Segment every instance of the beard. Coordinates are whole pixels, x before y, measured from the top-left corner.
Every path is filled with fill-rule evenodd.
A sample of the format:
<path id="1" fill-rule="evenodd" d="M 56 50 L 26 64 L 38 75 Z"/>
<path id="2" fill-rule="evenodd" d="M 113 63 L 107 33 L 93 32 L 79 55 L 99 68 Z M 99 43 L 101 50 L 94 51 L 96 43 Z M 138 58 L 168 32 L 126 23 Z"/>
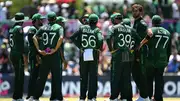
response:
<path id="1" fill-rule="evenodd" d="M 139 14 L 133 15 L 133 19 L 134 17 L 135 19 L 141 16 L 139 15 L 141 14 Z"/>

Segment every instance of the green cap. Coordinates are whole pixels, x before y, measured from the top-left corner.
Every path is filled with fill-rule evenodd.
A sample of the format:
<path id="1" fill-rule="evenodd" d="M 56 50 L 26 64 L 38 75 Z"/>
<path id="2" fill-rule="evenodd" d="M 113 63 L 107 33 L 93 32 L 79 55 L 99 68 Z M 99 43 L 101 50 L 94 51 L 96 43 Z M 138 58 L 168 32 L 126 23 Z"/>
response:
<path id="1" fill-rule="evenodd" d="M 99 18 L 96 14 L 90 14 L 89 19 L 90 23 L 92 21 L 93 22 L 97 22 Z"/>
<path id="2" fill-rule="evenodd" d="M 152 18 L 152 23 L 155 24 L 161 24 L 162 18 L 158 15 L 154 15 Z"/>
<path id="3" fill-rule="evenodd" d="M 47 15 L 48 19 L 56 19 L 56 13 L 54 12 L 49 12 Z"/>
<path id="4" fill-rule="evenodd" d="M 123 24 L 130 26 L 131 24 L 131 20 L 129 18 L 125 18 L 124 20 L 123 18 Z"/>
<path id="5" fill-rule="evenodd" d="M 63 17 L 62 16 L 58 16 L 56 19 L 56 22 L 66 22 L 68 20 Z"/>
<path id="6" fill-rule="evenodd" d="M 37 13 L 32 16 L 32 20 L 38 20 L 46 18 L 41 15 L 42 14 Z"/>
<path id="7" fill-rule="evenodd" d="M 17 13 L 16 13 L 14 18 L 12 19 L 11 20 L 11 21 L 16 22 L 23 22 L 29 20 L 29 17 L 25 17 L 24 14 L 24 13 L 19 12 Z"/>
<path id="8" fill-rule="evenodd" d="M 114 24 L 114 20 L 119 17 L 121 19 L 122 19 L 122 15 L 119 13 L 115 13 L 111 15 L 110 18 L 112 23 Z"/>

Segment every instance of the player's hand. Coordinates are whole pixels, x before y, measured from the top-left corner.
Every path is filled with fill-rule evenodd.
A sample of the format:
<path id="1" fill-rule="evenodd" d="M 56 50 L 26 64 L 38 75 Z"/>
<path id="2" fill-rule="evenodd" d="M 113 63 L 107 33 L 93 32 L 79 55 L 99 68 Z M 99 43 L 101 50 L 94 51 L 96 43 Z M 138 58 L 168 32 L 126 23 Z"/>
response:
<path id="1" fill-rule="evenodd" d="M 51 52 L 47 54 L 49 54 L 50 55 L 55 53 L 57 51 L 55 49 L 51 49 Z"/>
<path id="2" fill-rule="evenodd" d="M 115 50 L 109 52 L 112 54 L 115 53 L 118 49 Z"/>
<path id="3" fill-rule="evenodd" d="M 67 69 L 67 65 L 68 65 L 67 61 L 64 60 L 63 63 L 64 69 Z"/>
<path id="4" fill-rule="evenodd" d="M 48 54 L 43 50 L 38 50 L 39 53 L 44 56 Z"/>
<path id="5" fill-rule="evenodd" d="M 136 51 L 140 51 L 140 50 L 142 46 L 140 45 L 135 48 Z"/>

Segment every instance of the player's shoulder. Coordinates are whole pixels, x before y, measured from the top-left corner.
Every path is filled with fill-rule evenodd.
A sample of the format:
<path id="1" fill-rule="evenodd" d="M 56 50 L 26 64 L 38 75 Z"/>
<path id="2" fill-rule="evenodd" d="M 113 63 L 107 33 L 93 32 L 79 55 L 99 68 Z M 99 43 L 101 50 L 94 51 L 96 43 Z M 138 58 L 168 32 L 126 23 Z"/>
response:
<path id="1" fill-rule="evenodd" d="M 45 24 L 38 29 L 40 30 L 45 30 L 49 27 L 51 27 L 47 24 Z"/>
<path id="2" fill-rule="evenodd" d="M 113 30 L 123 27 L 122 24 L 115 24 L 117 25 L 113 25 L 112 28 Z"/>
<path id="3" fill-rule="evenodd" d="M 146 24 L 145 20 L 141 19 L 140 22 L 141 25 L 147 27 L 147 22 Z"/>
<path id="4" fill-rule="evenodd" d="M 81 25 L 80 28 L 82 29 L 86 28 L 90 28 L 90 26 L 88 25 Z"/>
<path id="5" fill-rule="evenodd" d="M 28 33 L 36 33 L 37 29 L 33 26 L 31 26 L 28 31 Z"/>
<path id="6" fill-rule="evenodd" d="M 58 24 L 53 24 L 51 28 L 51 30 L 55 30 L 54 31 L 64 28 L 60 25 Z"/>
<path id="7" fill-rule="evenodd" d="M 167 33 L 164 34 L 169 35 L 170 35 L 170 32 L 166 29 L 162 27 L 160 28 Z"/>
<path id="8" fill-rule="evenodd" d="M 93 30 L 95 30 L 95 33 L 102 33 L 102 30 L 101 32 L 100 28 L 97 27 Z"/>
<path id="9" fill-rule="evenodd" d="M 36 31 L 37 30 L 34 26 L 30 26 L 29 30 Z"/>
<path id="10" fill-rule="evenodd" d="M 30 26 L 29 30 L 33 30 L 36 29 L 34 26 Z"/>
<path id="11" fill-rule="evenodd" d="M 13 30 L 14 32 L 18 32 L 23 33 L 23 27 L 18 25 L 14 26 Z"/>
<path id="12" fill-rule="evenodd" d="M 17 25 L 16 26 L 15 25 L 13 29 L 22 29 L 24 27 Z"/>
<path id="13" fill-rule="evenodd" d="M 128 25 L 124 25 L 125 27 L 131 30 L 134 29 L 132 27 Z"/>

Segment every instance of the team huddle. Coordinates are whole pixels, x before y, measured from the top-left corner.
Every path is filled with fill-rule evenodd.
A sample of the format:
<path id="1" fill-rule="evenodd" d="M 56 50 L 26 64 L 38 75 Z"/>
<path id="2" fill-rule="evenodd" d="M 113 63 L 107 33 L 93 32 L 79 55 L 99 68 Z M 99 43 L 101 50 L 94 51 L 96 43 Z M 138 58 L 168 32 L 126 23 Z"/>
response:
<path id="1" fill-rule="evenodd" d="M 122 13 L 113 13 L 110 18 L 112 25 L 109 27 L 106 39 L 103 37 L 100 29 L 96 26 L 99 19 L 96 14 L 84 15 L 81 20 L 82 24 L 78 30 L 70 37 L 71 41 L 79 48 L 80 60 L 80 94 L 79 101 L 85 101 L 87 96 L 88 101 L 96 101 L 97 91 L 99 53 L 101 53 L 104 40 L 105 40 L 112 55 L 111 64 L 111 91 L 109 101 L 132 101 L 132 97 L 131 74 L 139 90 L 139 98 L 135 101 L 163 101 L 163 76 L 164 68 L 166 67 L 168 58 L 170 54 L 170 33 L 161 26 L 162 18 L 158 15 L 154 15 L 152 18 L 152 23 L 153 27 L 149 29 L 142 17 L 143 11 L 143 7 L 139 4 L 132 4 L 132 11 L 133 17 L 135 20 L 132 28 L 130 19 L 123 19 Z M 58 18 L 54 12 L 47 13 L 48 24 L 43 25 L 42 21 L 44 17 L 37 13 L 32 16 L 32 24 L 34 25 L 29 28 L 28 33 L 29 51 L 30 75 L 27 98 L 28 101 L 39 101 L 44 89 L 48 74 L 51 72 L 52 76 L 52 85 L 50 101 L 64 101 L 62 93 L 62 67 L 66 68 L 67 63 L 64 57 L 63 41 L 64 35 L 64 26 L 66 19 L 60 16 Z M 11 48 L 10 57 L 12 63 L 15 71 L 13 101 L 23 101 L 24 68 L 24 41 L 23 22 L 27 20 L 23 13 L 16 13 L 15 18 L 11 19 L 16 23 L 9 31 L 10 36 L 9 40 L 9 44 Z M 155 92 L 153 89 L 153 81 L 155 81 Z"/>

